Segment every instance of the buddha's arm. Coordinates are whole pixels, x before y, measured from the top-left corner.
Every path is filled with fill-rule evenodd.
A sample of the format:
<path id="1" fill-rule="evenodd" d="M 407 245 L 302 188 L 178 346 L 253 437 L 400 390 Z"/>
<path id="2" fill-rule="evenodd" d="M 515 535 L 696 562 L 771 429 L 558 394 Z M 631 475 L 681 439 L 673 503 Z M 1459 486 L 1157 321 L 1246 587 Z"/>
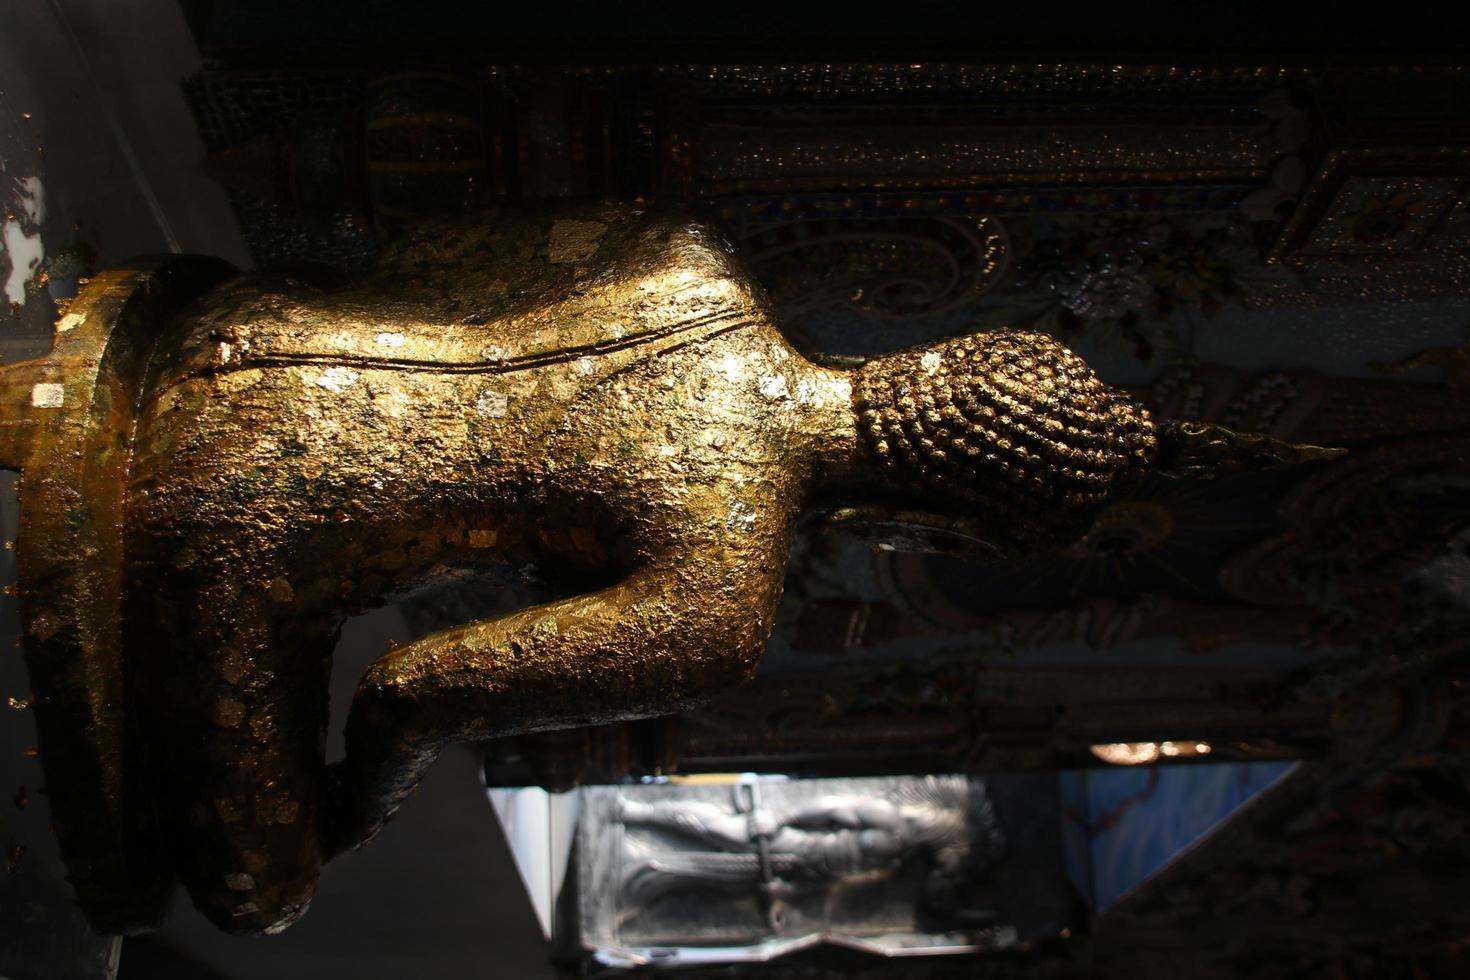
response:
<path id="1" fill-rule="evenodd" d="M 347 722 L 347 757 L 334 771 L 325 846 L 328 856 L 370 839 L 409 793 L 442 747 L 451 742 L 603 723 L 671 712 L 751 676 L 771 629 L 787 557 L 786 521 L 781 528 L 748 530 L 727 546 L 706 537 L 695 550 L 669 549 L 669 557 L 604 590 L 443 631 L 394 650 L 371 666 L 360 683 Z"/>

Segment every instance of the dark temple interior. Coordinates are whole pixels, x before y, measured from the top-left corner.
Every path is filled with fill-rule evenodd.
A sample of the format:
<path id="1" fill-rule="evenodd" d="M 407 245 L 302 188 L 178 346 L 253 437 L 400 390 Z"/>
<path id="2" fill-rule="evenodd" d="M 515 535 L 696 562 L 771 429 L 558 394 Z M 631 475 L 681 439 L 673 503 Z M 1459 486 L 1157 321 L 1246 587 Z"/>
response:
<path id="1" fill-rule="evenodd" d="M 414 221 L 525 200 L 608 198 L 684 203 L 719 224 L 759 282 L 791 344 L 815 362 L 841 367 L 959 333 L 1012 326 L 1053 334 L 1162 419 L 1211 422 L 1347 451 L 1341 459 L 1196 483 L 1151 478 L 1066 549 L 1008 562 L 896 548 L 815 519 L 797 536 L 775 631 L 757 677 L 698 709 L 632 723 L 506 738 L 447 755 L 383 840 L 327 869 L 317 907 L 284 935 L 249 942 L 216 935 L 182 898 L 161 931 L 118 941 L 94 936 L 68 907 L 25 707 L 28 681 L 18 655 L 0 657 L 6 742 L 0 974 L 21 977 L 759 977 L 1458 978 L 1470 968 L 1470 62 L 1453 26 L 1421 11 L 1320 19 L 1176 9 L 1160 20 L 939 4 L 780 9 L 577 4 L 533 6 L 146 0 L 126 16 L 89 0 L 12 1 L 0 24 L 0 186 L 6 212 L 4 362 L 46 351 L 60 300 L 94 272 L 143 252 L 200 252 L 249 268 L 344 278 L 368 272 L 386 243 Z M 667 812 L 794 810 L 867 794 L 894 812 L 955 813 L 968 830 L 966 872 L 940 878 L 915 863 L 874 884 L 860 847 L 888 848 L 873 822 L 846 852 L 811 827 L 669 842 Z M 347 623 L 334 665 L 332 753 L 356 678 L 385 645 L 546 598 L 536 577 L 466 568 L 449 588 L 408 596 Z M 653 882 L 607 862 L 637 858 L 666 876 Z M 814 884 L 794 897 L 781 889 L 803 863 Z M 0 629 L 19 635 L 14 601 L 4 600 Z"/>

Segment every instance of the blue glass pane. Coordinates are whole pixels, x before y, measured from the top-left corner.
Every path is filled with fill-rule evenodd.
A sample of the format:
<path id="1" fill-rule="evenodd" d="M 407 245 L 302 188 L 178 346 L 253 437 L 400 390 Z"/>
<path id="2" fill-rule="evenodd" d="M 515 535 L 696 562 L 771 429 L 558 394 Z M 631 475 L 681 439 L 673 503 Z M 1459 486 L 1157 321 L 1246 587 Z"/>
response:
<path id="1" fill-rule="evenodd" d="M 1065 813 L 1069 871 L 1081 892 L 1091 898 L 1095 909 L 1100 912 L 1293 768 L 1291 761 L 1124 767 L 1066 771 L 1060 774 Z"/>

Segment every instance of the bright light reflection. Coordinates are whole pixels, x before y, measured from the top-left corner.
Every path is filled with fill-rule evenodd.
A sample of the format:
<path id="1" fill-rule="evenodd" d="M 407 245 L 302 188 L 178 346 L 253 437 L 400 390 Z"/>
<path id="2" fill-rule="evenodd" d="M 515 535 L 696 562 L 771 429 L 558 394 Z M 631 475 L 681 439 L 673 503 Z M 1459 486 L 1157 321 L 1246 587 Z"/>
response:
<path id="1" fill-rule="evenodd" d="M 1209 743 L 1200 741 L 1165 741 L 1161 742 L 1130 742 L 1091 745 L 1091 753 L 1101 761 L 1115 765 L 1142 765 L 1152 763 L 1162 758 L 1183 758 L 1206 755 L 1213 751 Z"/>

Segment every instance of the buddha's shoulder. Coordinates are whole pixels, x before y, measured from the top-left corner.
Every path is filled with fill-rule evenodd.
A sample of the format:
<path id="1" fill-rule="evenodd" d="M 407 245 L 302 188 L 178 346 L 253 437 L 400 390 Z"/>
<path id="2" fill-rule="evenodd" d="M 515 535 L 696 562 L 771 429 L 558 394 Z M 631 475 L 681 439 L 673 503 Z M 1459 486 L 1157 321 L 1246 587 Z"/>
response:
<path id="1" fill-rule="evenodd" d="M 459 220 L 416 225 L 386 250 L 374 271 L 359 281 L 328 289 L 297 282 L 263 290 L 258 281 L 221 288 L 188 345 L 191 371 L 313 361 L 420 370 L 509 372 L 623 352 L 622 361 L 742 327 L 770 325 L 762 294 L 717 229 L 680 209 L 649 210 L 627 203 L 583 202 L 532 209 L 502 209 Z"/>
<path id="2" fill-rule="evenodd" d="M 379 302 L 387 293 L 442 323 L 477 328 L 457 332 L 476 336 L 518 356 L 535 357 L 607 345 L 635 345 L 710 324 L 761 315 L 765 307 L 759 290 L 718 228 L 680 208 L 645 208 L 635 203 L 593 201 L 529 208 L 504 208 L 448 223 L 436 222 L 416 226 L 385 253 L 363 299 Z"/>

